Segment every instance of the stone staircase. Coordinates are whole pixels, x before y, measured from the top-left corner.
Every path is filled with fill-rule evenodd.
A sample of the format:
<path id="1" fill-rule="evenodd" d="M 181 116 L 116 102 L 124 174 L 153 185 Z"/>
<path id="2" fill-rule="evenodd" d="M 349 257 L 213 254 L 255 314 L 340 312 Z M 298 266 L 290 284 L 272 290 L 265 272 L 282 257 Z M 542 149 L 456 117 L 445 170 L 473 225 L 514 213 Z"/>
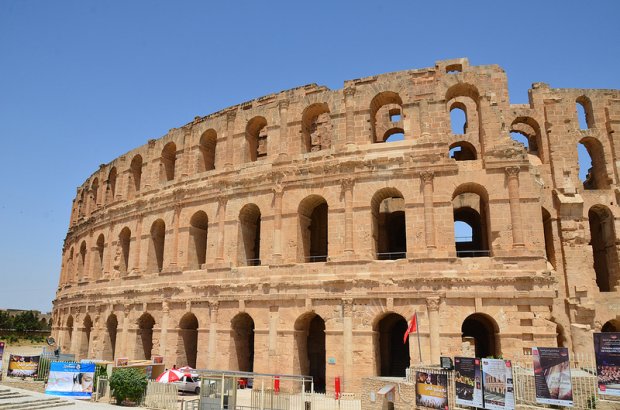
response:
<path id="1" fill-rule="evenodd" d="M 0 387 L 0 410 L 9 410 L 20 409 L 29 410 L 44 409 L 63 406 L 73 405 L 73 402 L 60 398 L 55 397 L 43 398 L 35 397 L 23 392 L 10 389 L 11 388 Z"/>

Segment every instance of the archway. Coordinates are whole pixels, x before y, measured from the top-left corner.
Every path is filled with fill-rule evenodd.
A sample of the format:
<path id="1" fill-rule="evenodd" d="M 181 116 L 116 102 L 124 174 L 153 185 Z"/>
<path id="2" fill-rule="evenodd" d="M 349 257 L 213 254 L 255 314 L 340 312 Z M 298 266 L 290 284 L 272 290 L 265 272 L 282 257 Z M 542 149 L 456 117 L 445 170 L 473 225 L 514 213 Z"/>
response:
<path id="1" fill-rule="evenodd" d="M 81 358 L 87 358 L 89 353 L 90 341 L 91 332 L 93 327 L 93 322 L 89 315 L 86 315 L 83 321 L 83 328 L 80 343 L 78 357 Z"/>
<path id="2" fill-rule="evenodd" d="M 499 352 L 496 334 L 498 333 L 497 324 L 489 317 L 483 314 L 476 313 L 467 317 L 464 321 L 461 328 L 462 338 L 469 338 L 473 339 L 475 350 L 475 356 L 480 358 L 491 357 L 499 357 Z"/>
<path id="3" fill-rule="evenodd" d="M 186 364 L 191 367 L 196 368 L 196 363 L 198 347 L 198 328 L 199 326 L 198 321 L 195 315 L 191 313 L 186 313 L 181 319 L 179 323 L 179 333 L 178 348 L 177 363 L 180 365 Z"/>
<path id="4" fill-rule="evenodd" d="M 406 233 L 405 204 L 403 196 L 400 191 L 394 188 L 383 188 L 374 194 L 371 200 L 372 230 L 376 258 L 382 260 L 394 260 L 406 257 Z"/>
<path id="5" fill-rule="evenodd" d="M 310 195 L 301 202 L 298 209 L 299 221 L 299 239 L 298 243 L 300 247 L 299 258 L 299 262 L 323 262 L 327 260 L 328 252 L 328 207 L 327 203 L 323 197 L 316 195 Z"/>
<path id="6" fill-rule="evenodd" d="M 260 255 L 261 229 L 261 213 L 259 208 L 254 204 L 246 204 L 241 210 L 239 216 L 239 249 L 238 262 L 240 266 L 257 266 L 261 265 Z"/>
<path id="7" fill-rule="evenodd" d="M 387 313 L 378 323 L 375 329 L 378 333 L 378 349 L 374 350 L 378 353 L 377 367 L 379 376 L 392 377 L 404 377 L 406 370 L 410 365 L 410 360 L 409 339 L 403 343 L 405 333 L 408 326 L 405 318 L 398 314 L 394 313 Z"/>
<path id="8" fill-rule="evenodd" d="M 206 262 L 206 256 L 208 232 L 208 217 L 204 211 L 198 211 L 191 217 L 189 230 L 190 242 L 188 249 L 188 267 L 191 269 L 200 269 Z"/>
<path id="9" fill-rule="evenodd" d="M 602 327 L 601 332 L 607 333 L 608 332 L 620 332 L 620 320 L 616 319 L 612 319 L 612 320 L 606 322 Z"/>
<path id="10" fill-rule="evenodd" d="M 106 329 L 107 331 L 105 337 L 102 356 L 103 360 L 113 361 L 115 356 L 117 331 L 118 327 L 118 322 L 117 318 L 115 314 L 111 314 L 108 318 L 106 322 Z"/>
<path id="11" fill-rule="evenodd" d="M 239 313 L 231 320 L 231 345 L 229 350 L 230 364 L 230 369 L 245 372 L 254 372 L 254 335 L 255 325 L 253 320 L 249 314 L 245 313 Z"/>
<path id="12" fill-rule="evenodd" d="M 325 392 L 326 386 L 326 355 L 325 332 L 325 322 L 322 317 L 314 313 L 306 313 L 297 319 L 295 323 L 295 336 L 297 348 L 298 367 L 294 370 L 300 374 L 309 375 L 313 377 L 314 385 L 314 391 L 319 392 Z M 306 384 L 307 391 L 311 387 Z"/>
<path id="13" fill-rule="evenodd" d="M 136 335 L 136 359 L 141 359 L 150 360 L 151 358 L 153 346 L 153 330 L 155 323 L 154 319 L 149 313 L 145 313 L 137 320 L 138 327 Z"/>
<path id="14" fill-rule="evenodd" d="M 588 216 L 591 240 L 590 243 L 593 254 L 594 269 L 596 276 L 596 282 L 600 291 L 605 292 L 613 291 L 620 275 L 619 271 L 618 256 L 616 248 L 616 236 L 614 226 L 614 217 L 611 211 L 606 206 L 600 205 L 596 205 L 589 209 Z"/>
<path id="15" fill-rule="evenodd" d="M 74 321 L 73 316 L 69 316 L 66 323 L 66 328 L 65 339 L 63 342 L 63 350 L 68 351 L 70 351 L 71 347 L 72 340 L 74 327 Z"/>

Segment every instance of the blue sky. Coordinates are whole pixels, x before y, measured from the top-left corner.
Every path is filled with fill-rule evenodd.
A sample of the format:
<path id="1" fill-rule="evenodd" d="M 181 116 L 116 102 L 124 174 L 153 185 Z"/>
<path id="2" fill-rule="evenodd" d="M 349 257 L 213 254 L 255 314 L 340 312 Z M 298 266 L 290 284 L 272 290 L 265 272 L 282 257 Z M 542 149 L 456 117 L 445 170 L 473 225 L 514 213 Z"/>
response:
<path id="1" fill-rule="evenodd" d="M 520 1 L 511 3 L 498 1 L 318 1 L 300 3 L 292 1 L 65 1 L 0 0 L 0 135 L 3 153 L 0 165 L 0 307 L 50 310 L 58 281 L 62 244 L 68 227 L 71 204 L 77 188 L 100 165 L 192 119 L 256 97 L 314 82 L 340 89 L 344 80 L 405 69 L 431 67 L 437 60 L 468 56 L 472 65 L 499 64 L 508 74 L 511 103 L 527 103 L 527 90 L 533 82 L 547 82 L 553 87 L 588 88 L 620 88 L 620 12 L 620 1 Z"/>

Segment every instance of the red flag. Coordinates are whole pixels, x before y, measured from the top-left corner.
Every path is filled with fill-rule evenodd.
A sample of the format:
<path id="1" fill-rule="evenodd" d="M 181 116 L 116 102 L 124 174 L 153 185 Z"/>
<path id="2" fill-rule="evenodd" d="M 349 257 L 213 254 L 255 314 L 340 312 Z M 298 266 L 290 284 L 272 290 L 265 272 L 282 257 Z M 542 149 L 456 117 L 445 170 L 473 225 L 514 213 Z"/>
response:
<path id="1" fill-rule="evenodd" d="M 410 333 L 417 332 L 417 313 L 414 313 L 407 329 L 404 334 L 403 342 L 404 344 L 406 343 Z"/>

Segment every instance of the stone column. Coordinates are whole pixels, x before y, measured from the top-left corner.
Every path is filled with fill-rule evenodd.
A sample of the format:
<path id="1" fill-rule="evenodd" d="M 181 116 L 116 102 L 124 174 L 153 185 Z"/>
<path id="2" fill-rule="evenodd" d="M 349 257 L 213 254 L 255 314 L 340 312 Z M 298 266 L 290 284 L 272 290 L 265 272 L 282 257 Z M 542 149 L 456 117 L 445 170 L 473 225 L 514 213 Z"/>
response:
<path id="1" fill-rule="evenodd" d="M 174 222 L 173 224 L 174 228 L 173 237 L 172 256 L 171 261 L 169 265 L 170 270 L 175 270 L 178 266 L 178 254 L 179 232 L 179 227 L 180 215 L 182 208 L 181 204 L 176 204 L 174 210 Z"/>
<path id="2" fill-rule="evenodd" d="M 342 189 L 344 193 L 345 207 L 345 247 L 344 252 L 348 255 L 354 255 L 353 230 L 354 230 L 353 223 L 353 189 L 355 180 L 351 178 L 346 178 L 341 181 Z"/>
<path id="3" fill-rule="evenodd" d="M 423 187 L 424 215 L 425 236 L 425 240 L 427 248 L 432 249 L 436 248 L 435 237 L 435 232 L 433 194 L 433 185 L 434 173 L 431 171 L 424 171 L 420 173 L 420 177 Z"/>
<path id="4" fill-rule="evenodd" d="M 226 113 L 226 161 L 224 165 L 227 170 L 232 169 L 234 162 L 234 147 L 233 143 L 234 133 L 234 123 L 236 115 L 236 111 L 230 111 Z"/>
<path id="5" fill-rule="evenodd" d="M 130 328 L 129 330 L 130 322 L 129 317 L 131 310 L 131 305 L 126 305 L 124 309 L 123 325 L 122 330 L 122 341 L 121 346 L 120 353 L 117 354 L 117 357 L 128 357 L 129 345 L 129 334 Z"/>
<path id="6" fill-rule="evenodd" d="M 209 303 L 210 309 L 210 317 L 209 338 L 208 357 L 207 364 L 207 368 L 215 368 L 216 364 L 217 335 L 217 326 L 218 316 L 219 302 L 215 301 Z"/>
<path id="7" fill-rule="evenodd" d="M 140 260 L 141 256 L 142 228 L 142 222 L 143 216 L 141 213 L 138 218 L 136 230 L 136 236 L 134 258 L 134 264 L 130 270 L 127 266 L 127 271 L 137 275 L 141 271 Z M 130 251 L 131 254 L 131 248 Z"/>
<path id="8" fill-rule="evenodd" d="M 517 166 L 504 168 L 506 173 L 509 197 L 510 211 L 512 229 L 513 243 L 513 247 L 524 247 L 524 242 L 522 224 L 522 218 L 520 206 L 519 189 L 519 181 L 518 177 L 520 169 Z"/>
<path id="9" fill-rule="evenodd" d="M 353 314 L 354 306 L 353 299 L 349 298 L 342 299 L 343 313 L 343 353 L 344 359 L 343 368 L 343 382 L 342 391 L 347 391 L 353 383 Z"/>
<path id="10" fill-rule="evenodd" d="M 425 100 L 421 100 L 419 103 L 419 114 L 420 118 L 421 138 L 430 137 L 430 126 L 428 110 L 428 102 Z"/>
<path id="11" fill-rule="evenodd" d="M 167 336 L 169 324 L 169 304 L 167 300 L 162 301 L 162 316 L 160 330 L 160 339 L 159 354 L 165 358 L 164 360 L 168 359 L 167 358 Z"/>
<path id="12" fill-rule="evenodd" d="M 83 322 L 82 324 L 83 319 L 82 315 L 78 312 L 75 313 L 73 324 L 73 329 L 70 342 L 70 353 L 76 354 L 76 359 L 79 360 L 81 339 L 83 335 Z"/>
<path id="13" fill-rule="evenodd" d="M 288 115 L 289 100 L 282 100 L 279 104 L 280 128 L 279 136 L 275 140 L 270 136 L 271 141 L 267 141 L 269 153 L 277 160 L 274 161 L 281 161 L 286 159 L 287 155 L 288 139 L 287 141 L 288 129 Z"/>
<path id="14" fill-rule="evenodd" d="M 108 234 L 106 243 L 104 247 L 104 258 L 103 277 L 111 277 L 112 268 L 111 265 L 113 256 L 112 255 L 115 249 L 113 245 L 113 241 L 112 237 L 114 229 L 114 225 L 115 224 L 111 223 L 108 230 Z"/>
<path id="15" fill-rule="evenodd" d="M 355 143 L 354 120 L 354 97 L 356 89 L 353 85 L 344 89 L 345 111 L 346 128 L 346 132 L 345 141 L 347 145 Z"/>
<path id="16" fill-rule="evenodd" d="M 278 306 L 270 306 L 269 327 L 268 343 L 269 371 L 273 374 L 278 373 L 278 357 L 277 340 L 278 334 L 279 312 Z"/>
<path id="17" fill-rule="evenodd" d="M 279 178 L 275 183 L 273 190 L 274 198 L 274 231 L 273 256 L 274 262 L 279 263 L 282 261 L 282 233 L 281 229 L 282 211 L 282 200 L 284 188 Z"/>
<path id="18" fill-rule="evenodd" d="M 431 361 L 432 364 L 438 364 L 440 360 L 441 349 L 440 344 L 440 319 L 439 317 L 440 297 L 430 297 L 426 299 L 429 321 L 429 338 Z"/>
<path id="19" fill-rule="evenodd" d="M 216 260 L 219 264 L 224 261 L 224 251 L 225 229 L 225 217 L 226 211 L 227 197 L 223 196 L 218 196 L 218 209 L 217 213 L 218 217 L 218 226 L 217 249 L 217 255 Z"/>

